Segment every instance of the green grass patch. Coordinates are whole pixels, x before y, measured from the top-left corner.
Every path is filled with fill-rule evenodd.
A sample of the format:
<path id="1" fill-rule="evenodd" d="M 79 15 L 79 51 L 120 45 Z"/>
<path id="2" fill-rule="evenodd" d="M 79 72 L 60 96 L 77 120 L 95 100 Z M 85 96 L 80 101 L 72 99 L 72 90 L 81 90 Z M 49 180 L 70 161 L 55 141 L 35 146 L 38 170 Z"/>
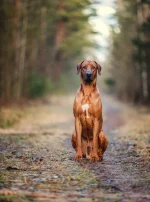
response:
<path id="1" fill-rule="evenodd" d="M 4 183 L 5 181 L 5 179 L 2 173 L 0 171 L 0 183 Z"/>
<path id="2" fill-rule="evenodd" d="M 4 128 L 3 129 L 12 127 L 12 126 L 18 122 L 22 116 L 22 112 L 18 110 L 14 109 L 13 109 L 4 108 L 0 109 L 0 128 Z"/>
<path id="3" fill-rule="evenodd" d="M 100 183 L 95 179 L 93 179 L 88 182 L 89 185 L 92 184 L 98 185 Z"/>
<path id="4" fill-rule="evenodd" d="M 34 200 L 30 199 L 29 200 L 26 196 L 17 194 L 12 195 L 8 195 L 0 194 L 0 202 L 34 202 Z"/>

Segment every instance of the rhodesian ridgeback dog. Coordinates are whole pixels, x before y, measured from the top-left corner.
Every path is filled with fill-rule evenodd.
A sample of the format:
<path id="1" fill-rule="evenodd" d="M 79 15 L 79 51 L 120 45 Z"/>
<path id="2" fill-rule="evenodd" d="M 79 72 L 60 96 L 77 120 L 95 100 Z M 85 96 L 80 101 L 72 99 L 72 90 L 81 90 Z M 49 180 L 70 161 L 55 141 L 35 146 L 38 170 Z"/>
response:
<path id="1" fill-rule="evenodd" d="M 75 119 L 75 130 L 72 136 L 72 145 L 76 152 L 75 156 L 75 160 L 80 161 L 84 157 L 92 161 L 98 161 L 103 159 L 103 155 L 107 148 L 108 142 L 108 141 L 102 129 L 103 120 L 102 115 L 102 104 L 99 91 L 96 85 L 97 76 L 97 72 L 101 75 L 101 67 L 97 62 L 84 60 L 84 61 L 77 65 L 77 74 L 79 74 L 80 72 L 81 78 L 81 86 L 78 90 L 75 98 L 73 110 Z"/>

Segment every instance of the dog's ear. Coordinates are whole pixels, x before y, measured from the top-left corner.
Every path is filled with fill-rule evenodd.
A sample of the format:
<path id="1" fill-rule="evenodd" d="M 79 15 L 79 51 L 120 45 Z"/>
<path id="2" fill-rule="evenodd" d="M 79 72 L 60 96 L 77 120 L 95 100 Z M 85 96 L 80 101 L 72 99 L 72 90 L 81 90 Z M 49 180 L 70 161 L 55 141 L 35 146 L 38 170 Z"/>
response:
<path id="1" fill-rule="evenodd" d="M 101 75 L 101 67 L 95 60 L 94 62 L 96 63 L 98 70 L 98 74 Z"/>
<path id="2" fill-rule="evenodd" d="M 77 74 L 79 74 L 81 68 L 81 64 L 85 61 L 84 60 L 78 64 L 77 67 Z"/>

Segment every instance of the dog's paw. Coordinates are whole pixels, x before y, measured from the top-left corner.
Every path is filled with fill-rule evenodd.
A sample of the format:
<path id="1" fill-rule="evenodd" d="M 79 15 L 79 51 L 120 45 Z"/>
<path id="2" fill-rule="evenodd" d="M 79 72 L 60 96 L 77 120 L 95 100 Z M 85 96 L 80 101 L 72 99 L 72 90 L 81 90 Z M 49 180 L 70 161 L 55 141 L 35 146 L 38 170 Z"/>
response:
<path id="1" fill-rule="evenodd" d="M 76 153 L 74 160 L 75 158 L 75 161 L 82 161 L 82 153 Z"/>
<path id="2" fill-rule="evenodd" d="M 91 161 L 95 162 L 93 161 L 99 161 L 99 156 L 97 154 L 93 154 L 91 157 Z"/>
<path id="3" fill-rule="evenodd" d="M 99 161 L 103 161 L 103 155 L 99 155 Z"/>

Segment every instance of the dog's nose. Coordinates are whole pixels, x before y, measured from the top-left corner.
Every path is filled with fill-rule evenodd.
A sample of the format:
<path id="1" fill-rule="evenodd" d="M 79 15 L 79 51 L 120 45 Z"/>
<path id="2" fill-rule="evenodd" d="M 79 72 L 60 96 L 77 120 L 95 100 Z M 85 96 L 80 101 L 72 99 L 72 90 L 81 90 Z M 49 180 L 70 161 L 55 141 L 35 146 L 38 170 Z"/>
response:
<path id="1" fill-rule="evenodd" d="M 91 77 L 92 73 L 93 72 L 87 71 L 86 73 L 87 77 Z"/>

